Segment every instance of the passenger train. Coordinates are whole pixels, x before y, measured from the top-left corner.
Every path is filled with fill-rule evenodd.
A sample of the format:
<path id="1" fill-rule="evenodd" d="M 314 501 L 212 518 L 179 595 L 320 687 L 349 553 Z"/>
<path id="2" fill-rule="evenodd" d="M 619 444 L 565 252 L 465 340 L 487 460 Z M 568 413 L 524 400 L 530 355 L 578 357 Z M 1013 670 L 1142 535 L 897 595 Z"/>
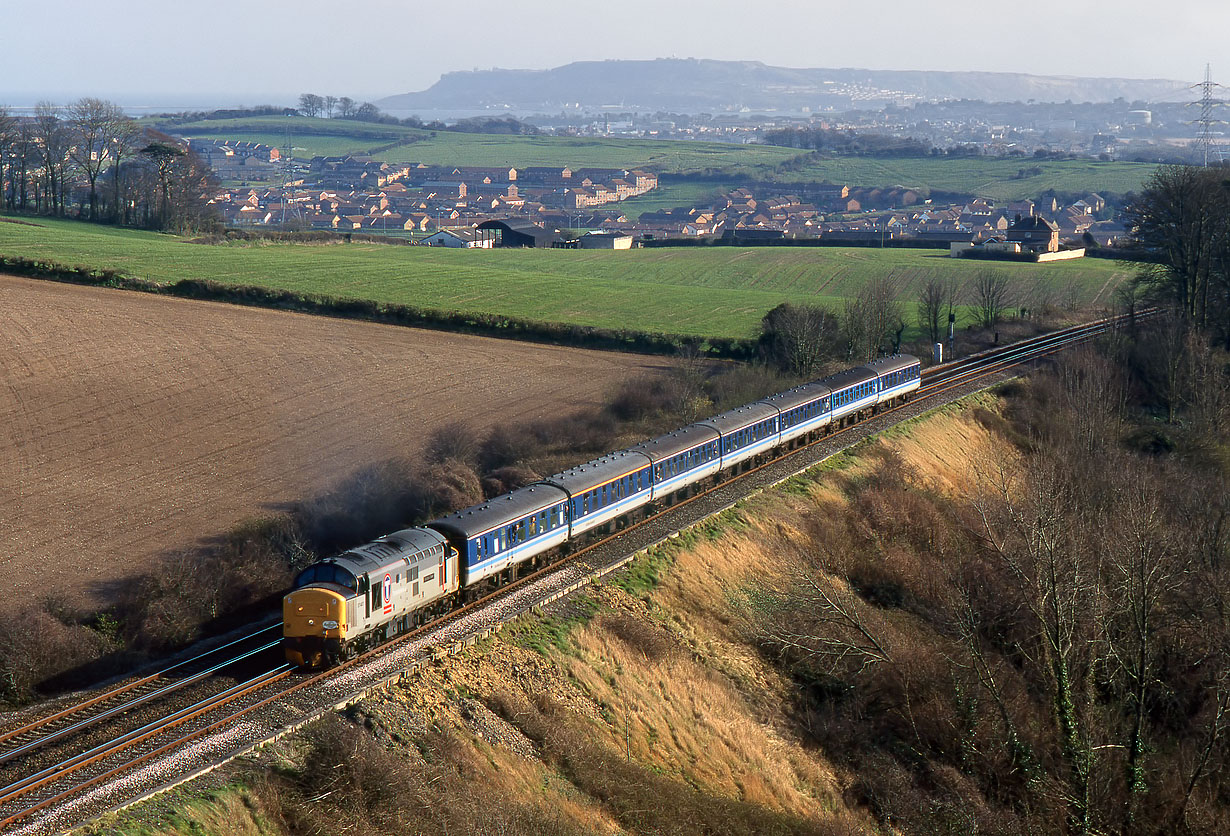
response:
<path id="1" fill-rule="evenodd" d="M 488 589 L 512 580 L 524 569 L 542 564 L 545 558 L 601 529 L 609 529 L 640 509 L 670 504 L 723 474 L 746 468 L 776 449 L 800 445 L 890 403 L 905 401 L 920 385 L 921 364 L 914 356 L 896 355 L 779 393 L 575 467 L 509 493 L 414 528 L 399 531 L 311 565 L 299 574 L 283 605 L 285 653 L 289 663 L 309 668 L 331 665 L 415 627 Z"/>

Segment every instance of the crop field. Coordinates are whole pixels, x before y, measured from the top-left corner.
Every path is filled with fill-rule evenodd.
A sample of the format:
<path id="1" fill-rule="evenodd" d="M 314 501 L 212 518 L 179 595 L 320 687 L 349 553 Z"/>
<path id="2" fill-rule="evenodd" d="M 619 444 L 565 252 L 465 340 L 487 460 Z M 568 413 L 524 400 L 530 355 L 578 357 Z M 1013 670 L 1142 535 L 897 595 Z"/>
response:
<path id="1" fill-rule="evenodd" d="M 105 599 L 117 579 L 154 566 L 160 557 L 224 533 L 237 523 L 316 496 L 359 469 L 400 456 L 415 458 L 435 427 L 465 419 L 480 431 L 500 421 L 523 422 L 601 402 L 613 388 L 631 377 L 659 372 L 664 359 L 562 348 L 0 276 L 0 484 L 0 572 L 10 593 L 32 601 L 48 594 Z"/>
<path id="2" fill-rule="evenodd" d="M 929 275 L 952 275 L 966 281 L 989 263 L 949 259 L 946 251 L 851 248 L 681 248 L 620 251 L 536 250 L 453 250 L 360 243 L 323 245 L 296 244 L 206 245 L 171 236 L 40 220 L 36 226 L 0 223 L 0 254 L 111 268 L 160 283 L 195 278 L 447 310 L 492 313 L 538 320 L 666 333 L 735 338 L 754 336 L 764 313 L 784 301 L 839 306 L 869 280 L 886 275 L 896 281 L 901 299 L 910 304 Z M 1035 300 L 1039 291 L 1087 304 L 1109 304 L 1114 287 L 1132 272 L 1109 260 L 1083 259 L 1043 265 L 996 263 L 992 267 L 1011 275 L 1019 298 Z"/>
<path id="3" fill-rule="evenodd" d="M 737 188 L 738 184 L 734 182 L 669 182 L 661 185 L 646 194 L 630 198 L 616 204 L 615 208 L 631 219 L 639 218 L 643 213 L 679 207 L 694 207 L 711 205 L 721 194 Z"/>

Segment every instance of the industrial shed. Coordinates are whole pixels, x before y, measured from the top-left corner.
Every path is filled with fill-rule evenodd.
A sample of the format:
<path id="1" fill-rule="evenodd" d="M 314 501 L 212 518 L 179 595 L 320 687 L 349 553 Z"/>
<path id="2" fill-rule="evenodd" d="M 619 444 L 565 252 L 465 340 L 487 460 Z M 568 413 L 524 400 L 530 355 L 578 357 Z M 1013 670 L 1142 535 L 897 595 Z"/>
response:
<path id="1" fill-rule="evenodd" d="M 559 234 L 526 221 L 516 220 L 489 220 L 479 224 L 476 230 L 496 230 L 498 237 L 495 246 L 504 247 L 557 248 L 564 246 L 565 242 Z"/>

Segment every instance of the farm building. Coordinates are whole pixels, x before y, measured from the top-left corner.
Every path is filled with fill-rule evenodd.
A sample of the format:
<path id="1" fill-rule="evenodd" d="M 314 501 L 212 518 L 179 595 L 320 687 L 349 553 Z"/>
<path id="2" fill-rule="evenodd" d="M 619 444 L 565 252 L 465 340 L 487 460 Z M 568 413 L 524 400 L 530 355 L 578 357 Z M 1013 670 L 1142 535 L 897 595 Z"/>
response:
<path id="1" fill-rule="evenodd" d="M 496 233 L 495 247 L 516 247 L 549 248 L 562 246 L 563 240 L 559 234 L 526 221 L 518 220 L 489 220 L 477 225 L 477 231 L 492 230 Z"/>
<path id="2" fill-rule="evenodd" d="M 582 236 L 579 240 L 579 249 L 631 249 L 633 240 L 632 235 L 609 232 L 595 232 L 591 231 Z"/>

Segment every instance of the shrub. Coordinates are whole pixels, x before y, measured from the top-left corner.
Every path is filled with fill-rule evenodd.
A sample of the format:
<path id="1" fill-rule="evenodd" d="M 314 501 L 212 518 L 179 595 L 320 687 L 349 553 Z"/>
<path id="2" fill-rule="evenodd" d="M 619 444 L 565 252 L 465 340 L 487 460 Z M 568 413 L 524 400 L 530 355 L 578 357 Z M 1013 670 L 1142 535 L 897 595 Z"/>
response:
<path id="1" fill-rule="evenodd" d="M 517 466 L 506 466 L 493 471 L 482 478 L 483 493 L 488 498 L 498 496 L 542 479 L 541 475 L 530 468 Z"/>
<path id="2" fill-rule="evenodd" d="M 425 460 L 429 465 L 452 459 L 472 466 L 477 463 L 481 444 L 478 432 L 467 421 L 459 420 L 445 425 L 432 432 L 428 439 L 424 455 Z"/>

